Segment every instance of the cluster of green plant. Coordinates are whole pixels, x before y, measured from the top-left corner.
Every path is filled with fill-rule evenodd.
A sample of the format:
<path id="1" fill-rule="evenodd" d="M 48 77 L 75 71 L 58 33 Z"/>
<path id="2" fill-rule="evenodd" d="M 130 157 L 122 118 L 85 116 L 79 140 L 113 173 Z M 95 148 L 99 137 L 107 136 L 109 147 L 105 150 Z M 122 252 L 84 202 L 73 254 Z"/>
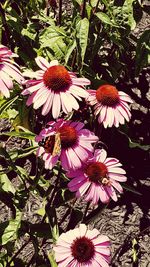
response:
<path id="1" fill-rule="evenodd" d="M 45 57 L 49 61 L 55 59 L 71 70 L 90 79 L 93 90 L 105 82 L 117 85 L 120 90 L 123 83 L 125 89 L 134 99 L 131 82 L 135 81 L 150 62 L 150 30 L 146 29 L 137 37 L 133 32 L 145 12 L 149 13 L 149 7 L 139 0 L 88 0 L 74 0 L 69 3 L 69 11 L 66 10 L 67 3 L 44 0 L 3 0 L 0 4 L 0 43 L 7 46 L 19 56 L 16 60 L 25 73 L 29 69 L 37 70 L 34 59 L 37 55 Z M 51 252 L 45 254 L 42 249 L 46 242 L 54 243 L 62 229 L 62 223 L 69 216 L 66 228 L 67 230 L 81 222 L 88 223 L 102 210 L 103 204 L 87 216 L 87 209 L 81 210 L 74 205 L 74 196 L 66 188 L 67 180 L 65 174 L 59 165 L 55 167 L 50 171 L 44 169 L 41 160 L 35 157 L 37 145 L 34 140 L 35 136 L 46 123 L 48 118 L 43 117 L 32 109 L 26 106 L 26 99 L 20 94 L 22 89 L 16 84 L 9 99 L 0 98 L 0 119 L 7 119 L 11 124 L 10 130 L 0 133 L 1 141 L 8 139 L 6 143 L 16 137 L 22 138 L 27 140 L 25 147 L 8 150 L 5 142 L 0 147 L 0 157 L 2 161 L 0 168 L 0 199 L 8 208 L 11 212 L 11 218 L 0 223 L 0 267 L 19 266 L 37 266 L 41 267 L 48 266 L 56 267 L 57 265 Z M 138 149 L 148 153 L 150 145 L 131 139 L 129 127 L 125 126 L 116 130 L 112 129 L 109 145 L 111 146 L 116 138 L 125 141 L 129 150 Z M 40 218 L 38 223 L 31 223 L 23 217 L 26 204 L 31 194 L 42 199 L 41 208 L 36 211 Z M 35 253 L 29 262 L 24 262 L 24 259 L 18 259 L 19 253 L 31 242 Z M 81 112 L 76 115 L 78 120 L 85 121 L 90 125 L 91 115 L 89 111 Z M 32 165 L 33 173 L 29 173 L 19 162 L 30 158 Z M 59 223 L 57 209 L 61 207 L 65 207 L 66 212 Z M 128 191 L 141 195 L 130 182 L 125 187 Z M 18 177 L 19 186 L 15 187 L 11 179 L 13 173 Z M 17 249 L 17 241 L 24 237 L 26 241 Z M 133 262 L 137 260 L 137 253 L 133 242 Z M 103 142 L 107 141 L 107 135 L 100 138 Z M 124 162 L 128 167 L 128 158 Z M 54 177 L 58 178 L 54 183 Z"/>

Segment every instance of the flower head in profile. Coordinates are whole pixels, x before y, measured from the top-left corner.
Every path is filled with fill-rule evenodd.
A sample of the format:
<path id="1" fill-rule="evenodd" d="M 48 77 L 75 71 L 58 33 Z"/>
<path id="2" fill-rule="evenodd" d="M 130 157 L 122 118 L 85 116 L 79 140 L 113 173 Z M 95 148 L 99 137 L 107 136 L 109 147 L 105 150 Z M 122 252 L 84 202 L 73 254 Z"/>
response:
<path id="1" fill-rule="evenodd" d="M 42 57 L 38 57 L 35 59 L 37 64 L 41 70 L 35 72 L 36 80 L 31 80 L 27 81 L 27 88 L 21 94 L 26 95 L 30 94 L 30 95 L 27 101 L 28 106 L 32 104 L 34 109 L 39 109 L 42 105 L 42 115 L 47 115 L 51 109 L 53 118 L 58 118 L 62 109 L 65 114 L 67 114 L 73 110 L 79 110 L 79 105 L 76 99 L 80 100 L 84 98 L 88 97 L 88 92 L 84 90 L 84 85 L 89 85 L 90 81 L 85 78 L 77 78 L 75 74 L 69 71 L 63 66 L 58 64 L 58 60 L 54 60 L 49 63 Z"/>
<path id="2" fill-rule="evenodd" d="M 13 88 L 13 84 L 12 79 L 16 80 L 19 83 L 21 83 L 24 79 L 22 75 L 19 70 L 18 66 L 16 63 L 12 62 L 12 58 L 17 56 L 16 54 L 12 53 L 13 52 L 6 47 L 7 46 L 0 45 L 0 91 L 6 98 L 10 97 L 10 92 L 9 90 Z"/>
<path id="3" fill-rule="evenodd" d="M 103 124 L 105 128 L 114 126 L 119 128 L 119 124 L 124 124 L 125 120 L 129 121 L 131 117 L 130 108 L 127 102 L 131 103 L 133 102 L 130 97 L 130 96 L 125 93 L 121 91 L 118 91 L 114 86 L 107 84 L 106 84 L 101 86 L 96 90 L 88 90 L 89 94 L 90 94 L 87 100 L 90 105 L 94 105 L 94 107 L 95 113 L 94 111 L 95 116 L 98 116 L 98 122 Z"/>
<path id="4" fill-rule="evenodd" d="M 40 133 L 36 138 L 36 141 L 39 142 L 40 147 L 39 147 L 37 152 L 37 156 L 41 156 L 45 162 L 45 169 L 52 169 L 60 157 L 61 164 L 64 169 L 67 170 L 71 168 L 73 169 L 80 168 L 83 162 L 85 162 L 89 156 L 93 152 L 93 148 L 92 143 L 98 142 L 98 137 L 94 135 L 94 133 L 84 128 L 83 130 L 84 124 L 80 122 L 66 121 L 62 119 L 58 119 L 57 122 L 51 122 L 47 124 L 48 128 L 43 129 Z"/>
<path id="5" fill-rule="evenodd" d="M 54 248 L 56 262 L 58 263 L 58 267 L 109 267 L 110 257 L 110 242 L 108 237 L 104 235 L 101 235 L 97 229 L 89 230 L 85 224 L 80 224 L 78 228 L 69 231 L 60 235 Z"/>
<path id="6" fill-rule="evenodd" d="M 67 174 L 69 178 L 73 178 L 68 184 L 69 190 L 76 193 L 77 198 L 84 196 L 86 201 L 90 201 L 94 205 L 98 203 L 99 199 L 104 203 L 108 203 L 111 197 L 115 201 L 117 201 L 117 195 L 115 189 L 120 193 L 124 192 L 123 191 L 122 187 L 119 182 L 125 182 L 127 179 L 125 175 L 126 173 L 124 169 L 121 168 L 122 164 L 115 158 L 107 157 L 107 152 L 103 149 L 96 149 L 93 157 L 89 158 L 84 166 L 80 169 L 75 171 L 71 169 Z"/>

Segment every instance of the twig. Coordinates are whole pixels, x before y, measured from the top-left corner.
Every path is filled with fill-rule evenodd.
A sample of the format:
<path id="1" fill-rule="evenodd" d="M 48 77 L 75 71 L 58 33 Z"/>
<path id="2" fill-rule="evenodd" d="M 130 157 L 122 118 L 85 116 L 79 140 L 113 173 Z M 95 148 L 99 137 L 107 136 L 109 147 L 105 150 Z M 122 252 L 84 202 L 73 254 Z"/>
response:
<path id="1" fill-rule="evenodd" d="M 62 18 L 62 0 L 59 0 L 59 11 L 58 20 L 59 26 L 61 26 Z"/>
<path id="2" fill-rule="evenodd" d="M 86 9 L 86 0 L 83 0 L 83 3 L 81 15 L 82 19 L 86 17 L 85 16 L 86 12 L 85 13 Z"/>

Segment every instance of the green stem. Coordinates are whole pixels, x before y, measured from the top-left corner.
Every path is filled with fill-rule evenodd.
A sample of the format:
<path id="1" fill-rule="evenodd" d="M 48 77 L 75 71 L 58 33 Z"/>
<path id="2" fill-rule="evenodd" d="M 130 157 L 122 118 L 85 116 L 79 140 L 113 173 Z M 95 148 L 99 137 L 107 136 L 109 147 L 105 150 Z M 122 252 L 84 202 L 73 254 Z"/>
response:
<path id="1" fill-rule="evenodd" d="M 86 0 L 83 0 L 82 12 L 81 15 L 82 19 L 85 18 L 86 10 Z"/>

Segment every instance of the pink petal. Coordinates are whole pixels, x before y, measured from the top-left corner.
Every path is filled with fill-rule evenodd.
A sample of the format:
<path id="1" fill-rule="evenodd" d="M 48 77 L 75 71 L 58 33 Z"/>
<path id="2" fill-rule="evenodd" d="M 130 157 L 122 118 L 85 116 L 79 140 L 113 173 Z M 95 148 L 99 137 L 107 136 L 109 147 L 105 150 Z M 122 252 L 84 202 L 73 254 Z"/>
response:
<path id="1" fill-rule="evenodd" d="M 71 161 L 73 166 L 75 167 L 73 168 L 80 168 L 82 166 L 81 162 L 79 158 L 71 147 L 68 149 L 68 155 L 70 159 L 70 161 Z"/>
<path id="2" fill-rule="evenodd" d="M 107 191 L 110 197 L 116 202 L 117 200 L 117 196 L 115 191 L 113 187 L 111 186 L 105 186 L 105 188 Z"/>
<path id="3" fill-rule="evenodd" d="M 46 71 L 48 67 L 49 69 L 50 65 L 47 61 L 47 60 L 40 56 L 38 56 L 35 60 L 37 64 L 42 70 Z"/>
<path id="4" fill-rule="evenodd" d="M 6 65 L 4 65 L 2 70 L 6 72 L 8 74 L 19 83 L 21 83 L 24 79 L 20 72 L 16 67 L 11 64 L 7 63 L 4 64 Z"/>
<path id="5" fill-rule="evenodd" d="M 67 96 L 69 100 L 71 104 L 72 102 L 72 108 L 76 110 L 80 109 L 79 108 L 79 105 L 75 98 L 76 97 L 73 97 L 68 91 Z"/>
<path id="6" fill-rule="evenodd" d="M 42 155 L 44 153 L 45 149 L 43 147 L 39 147 L 37 150 L 36 154 L 38 157 Z"/>
<path id="7" fill-rule="evenodd" d="M 22 95 L 25 95 L 30 94 L 44 87 L 46 88 L 43 82 L 39 81 L 38 83 L 36 80 L 36 84 L 30 87 L 29 87 L 26 89 L 22 91 Z"/>
<path id="8" fill-rule="evenodd" d="M 87 98 L 89 94 L 88 93 L 85 89 L 83 89 L 80 87 L 73 85 L 71 87 L 70 85 L 69 91 L 75 95 L 75 96 L 84 97 L 82 98 Z"/>
<path id="9" fill-rule="evenodd" d="M 9 76 L 8 74 L 1 70 L 0 72 L 0 76 L 4 83 L 6 84 L 7 88 L 12 89 L 13 88 L 13 84 L 12 80 Z"/>
<path id="10" fill-rule="evenodd" d="M 76 146 L 75 148 L 74 146 L 74 150 L 76 154 L 77 154 L 81 161 L 86 161 L 86 159 L 87 159 L 89 154 L 88 153 L 85 149 L 80 146 Z"/>
<path id="11" fill-rule="evenodd" d="M 108 203 L 110 198 L 103 186 L 99 186 L 99 192 L 100 200 L 104 203 Z"/>
<path id="12" fill-rule="evenodd" d="M 34 106 L 33 104 L 34 109 L 38 109 L 40 107 L 45 103 L 47 98 L 48 98 L 49 94 L 49 91 L 46 89 L 41 88 L 36 95 L 33 100 L 34 102 Z"/>
<path id="13" fill-rule="evenodd" d="M 128 112 L 127 114 L 125 107 L 124 109 L 121 105 L 117 107 L 119 108 L 118 109 L 122 116 L 128 121 L 129 121 L 130 117 L 128 116 Z"/>
<path id="14" fill-rule="evenodd" d="M 96 156 L 96 160 L 100 162 L 104 162 L 107 156 L 107 152 L 103 149 L 96 149 L 94 155 L 95 158 Z"/>
<path id="15" fill-rule="evenodd" d="M 122 187 L 119 183 L 114 180 L 111 180 L 111 182 L 113 186 L 114 188 L 115 186 L 115 190 L 116 188 L 118 192 L 121 193 L 123 192 L 123 188 Z"/>
<path id="16" fill-rule="evenodd" d="M 63 110 L 66 114 L 72 111 L 72 106 L 70 102 L 69 103 L 69 99 L 66 93 L 61 92 L 60 95 L 61 96 L 62 108 Z"/>
<path id="17" fill-rule="evenodd" d="M 121 168 L 117 167 L 115 168 L 111 168 L 110 166 L 109 171 L 111 173 L 122 174 L 126 174 L 125 170 Z"/>
<path id="18" fill-rule="evenodd" d="M 53 92 L 49 92 L 49 95 L 42 109 L 42 114 L 43 116 L 47 115 L 51 108 L 53 102 L 54 94 Z"/>
<path id="19" fill-rule="evenodd" d="M 86 181 L 79 189 L 76 194 L 77 197 L 80 197 L 84 195 L 88 189 L 91 183 L 92 182 Z"/>
<path id="20" fill-rule="evenodd" d="M 10 93 L 7 87 L 4 82 L 0 79 L 0 90 L 5 97 L 8 98 L 10 95 Z"/>
<path id="21" fill-rule="evenodd" d="M 87 226 L 85 224 L 81 224 L 79 225 L 79 229 L 80 235 L 81 237 L 86 235 L 87 230 Z"/>
<path id="22" fill-rule="evenodd" d="M 119 176 L 118 172 L 117 174 L 113 173 L 109 173 L 109 176 L 110 178 L 120 182 L 126 182 L 127 181 L 127 177 L 126 177 L 121 174 Z"/>
<path id="23" fill-rule="evenodd" d="M 89 80 L 86 78 L 72 78 L 72 81 L 73 85 L 80 85 L 78 86 L 90 85 L 91 84 L 90 80 Z"/>
<path id="24" fill-rule="evenodd" d="M 54 95 L 52 109 L 52 114 L 54 119 L 58 118 L 60 114 L 61 104 L 60 98 L 60 94 L 55 93 Z"/>

